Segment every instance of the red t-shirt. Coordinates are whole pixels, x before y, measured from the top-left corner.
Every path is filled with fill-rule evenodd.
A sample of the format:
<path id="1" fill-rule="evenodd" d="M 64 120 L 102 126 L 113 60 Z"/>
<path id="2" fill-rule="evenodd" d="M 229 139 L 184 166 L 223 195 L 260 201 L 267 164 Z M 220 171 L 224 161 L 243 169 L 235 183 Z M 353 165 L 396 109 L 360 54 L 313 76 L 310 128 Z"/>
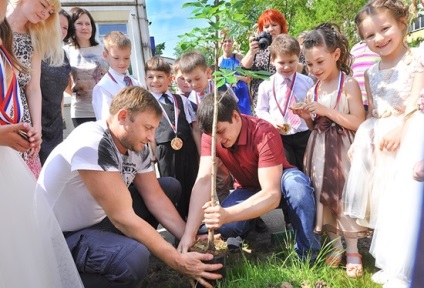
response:
<path id="1" fill-rule="evenodd" d="M 284 154 L 283 144 L 279 132 L 271 124 L 264 120 L 241 114 L 242 124 L 242 128 L 237 142 L 234 148 L 228 149 L 219 144 L 216 148 L 216 154 L 228 169 L 235 179 L 234 188 L 240 188 L 256 190 L 261 189 L 258 177 L 258 168 L 271 167 L 283 164 L 283 169 L 295 167 L 288 163 Z M 202 156 L 211 156 L 211 136 L 204 134 L 202 135 L 201 152 Z"/>

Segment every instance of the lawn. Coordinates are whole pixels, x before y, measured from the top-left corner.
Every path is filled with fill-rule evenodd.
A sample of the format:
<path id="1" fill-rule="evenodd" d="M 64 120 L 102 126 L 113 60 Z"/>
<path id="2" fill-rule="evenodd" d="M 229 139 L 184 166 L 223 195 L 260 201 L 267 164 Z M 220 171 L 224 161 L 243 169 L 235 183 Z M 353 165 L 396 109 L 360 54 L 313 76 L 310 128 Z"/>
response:
<path id="1" fill-rule="evenodd" d="M 363 277 L 352 279 L 346 276 L 343 260 L 339 268 L 330 268 L 325 265 L 325 255 L 332 247 L 324 243 L 322 251 L 314 265 L 310 266 L 307 261 L 300 261 L 293 249 L 293 240 L 287 239 L 280 245 L 272 245 L 269 234 L 254 233 L 248 237 L 241 250 L 237 252 L 229 252 L 226 259 L 226 274 L 223 282 L 218 282 L 215 287 L 226 288 L 297 288 L 322 288 L 326 287 L 341 288 L 350 287 L 365 288 L 382 287 L 370 281 L 372 274 L 377 271 L 374 265 L 374 260 L 368 251 L 371 238 L 361 239 L 358 246 L 363 257 L 364 273 Z M 180 275 L 153 257 L 149 269 L 149 273 L 140 288 L 186 288 L 191 287 L 188 279 Z"/>
<path id="2" fill-rule="evenodd" d="M 339 268 L 331 268 L 325 265 L 325 256 L 331 249 L 331 244 L 323 244 L 323 248 L 314 265 L 310 265 L 308 261 L 301 261 L 297 256 L 293 248 L 293 240 L 285 240 L 280 249 L 274 246 L 276 251 L 271 254 L 252 253 L 242 252 L 237 255 L 230 255 L 227 259 L 227 275 L 223 281 L 216 287 L 226 287 L 249 288 L 256 287 L 260 288 L 264 287 L 287 288 L 295 287 L 308 288 L 341 287 L 354 287 L 363 288 L 382 287 L 372 282 L 370 278 L 376 270 L 374 266 L 374 260 L 368 252 L 368 247 L 364 247 L 364 241 L 361 241 L 359 247 L 366 248 L 359 251 L 363 254 L 364 276 L 356 279 L 352 279 L 347 276 L 344 267 L 345 262 L 342 262 Z"/>

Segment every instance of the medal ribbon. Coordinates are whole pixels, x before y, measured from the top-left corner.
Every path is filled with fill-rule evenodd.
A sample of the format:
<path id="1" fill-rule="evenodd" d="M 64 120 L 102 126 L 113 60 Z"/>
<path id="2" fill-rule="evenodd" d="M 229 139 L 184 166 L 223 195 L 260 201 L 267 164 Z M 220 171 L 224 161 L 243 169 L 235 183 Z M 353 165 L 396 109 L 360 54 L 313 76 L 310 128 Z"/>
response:
<path id="1" fill-rule="evenodd" d="M 172 95 L 174 102 L 174 108 L 175 125 L 173 125 L 163 106 L 163 102 L 162 104 L 158 99 L 158 101 L 162 109 L 163 115 L 166 119 L 170 125 L 176 135 L 177 135 L 178 119 L 180 113 L 180 109 L 179 109 L 177 100 L 175 96 L 173 95 Z"/>
<path id="2" fill-rule="evenodd" d="M 110 80 L 114 81 L 117 85 L 118 83 L 111 73 L 109 71 L 107 72 L 108 76 L 112 79 Z M 124 80 L 125 86 L 129 87 L 127 86 L 133 86 L 131 78 L 129 76 L 125 75 L 124 77 L 128 77 L 130 85 L 127 85 L 127 83 L 125 83 L 125 82 Z"/>
<path id="3" fill-rule="evenodd" d="M 337 95 L 337 99 L 335 104 L 333 108 L 334 109 L 336 108 L 341 98 L 342 90 L 345 77 L 345 74 L 341 71 L 340 70 L 339 77 L 338 90 Z M 317 102 L 318 102 L 319 97 L 318 96 L 318 87 L 320 83 L 320 81 L 319 80 L 315 86 L 314 93 L 314 101 Z M 316 115 L 315 118 L 319 117 L 319 115 Z"/>
<path id="4" fill-rule="evenodd" d="M 203 91 L 204 93 L 199 100 L 200 93 L 195 92 L 196 100 L 196 102 L 197 106 L 198 106 L 202 99 L 206 94 L 211 93 L 212 90 L 213 92 L 213 81 L 209 81 L 208 84 L 208 88 Z"/>
<path id="5" fill-rule="evenodd" d="M 293 89 L 296 79 L 296 73 L 294 73 L 293 79 L 291 84 L 289 88 L 288 86 L 286 90 L 285 101 L 284 110 L 282 109 L 277 100 L 276 96 L 275 81 L 275 76 L 273 79 L 273 88 L 272 92 L 278 108 L 284 118 L 287 112 L 288 106 L 292 97 L 293 97 Z"/>
<path id="6" fill-rule="evenodd" d="M 10 57 L 5 49 L 0 44 L 0 49 L 5 58 L 7 63 L 11 66 L 12 70 L 12 76 L 11 83 L 6 92 L 6 88 L 7 82 L 6 75 L 3 74 L 3 69 L 0 69 L 0 91 L 1 95 L 0 100 L 0 124 L 14 124 L 18 123 L 21 119 L 22 113 L 22 105 L 19 96 L 18 89 L 18 82 L 15 74 L 13 70 L 11 62 Z M 13 109 L 13 116 L 7 112 Z"/>

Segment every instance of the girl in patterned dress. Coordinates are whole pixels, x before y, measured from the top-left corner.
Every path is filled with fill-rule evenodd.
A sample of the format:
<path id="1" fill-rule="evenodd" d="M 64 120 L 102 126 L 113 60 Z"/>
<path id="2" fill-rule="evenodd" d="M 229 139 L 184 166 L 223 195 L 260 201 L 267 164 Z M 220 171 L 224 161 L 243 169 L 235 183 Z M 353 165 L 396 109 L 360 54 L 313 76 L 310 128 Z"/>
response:
<path id="1" fill-rule="evenodd" d="M 331 23 L 325 23 L 315 28 L 307 35 L 303 44 L 306 62 L 309 72 L 317 78 L 318 82 L 309 90 L 305 104 L 300 110 L 295 110 L 306 122 L 311 131 L 304 158 L 304 165 L 305 173 L 310 177 L 315 191 L 317 207 L 316 224 L 315 231 L 319 233 L 327 231 L 334 247 L 333 251 L 327 255 L 327 264 L 333 267 L 338 266 L 341 260 L 343 248 L 340 236 L 344 236 L 346 244 L 346 271 L 348 276 L 354 278 L 362 275 L 363 271 L 361 258 L 357 246 L 357 239 L 367 235 L 367 228 L 357 225 L 355 220 L 344 214 L 341 199 L 345 180 L 349 172 L 350 162 L 347 156 L 347 151 L 353 141 L 354 133 L 365 118 L 365 113 L 362 103 L 358 82 L 349 76 L 351 72 L 350 67 L 351 59 L 348 48 L 348 42 L 345 36 L 340 33 L 338 27 Z"/>
<path id="2" fill-rule="evenodd" d="M 368 119 L 358 129 L 355 140 L 349 152 L 352 159 L 352 164 L 344 195 L 345 211 L 348 215 L 358 218 L 358 222 L 374 229 L 374 234 L 370 250 L 376 261 L 376 267 L 383 269 L 372 276 L 374 281 L 388 287 L 409 287 L 414 259 L 420 215 L 423 183 L 413 178 L 414 167 L 418 161 L 423 159 L 424 115 L 417 111 L 417 104 L 420 98 L 420 92 L 424 87 L 424 61 L 422 48 L 410 49 L 404 41 L 408 30 L 407 22 L 410 8 L 398 0 L 375 0 L 366 4 L 358 14 L 355 20 L 360 36 L 367 44 L 370 50 L 380 55 L 381 61 L 370 67 L 365 74 L 365 82 L 369 105 Z"/>
<path id="3" fill-rule="evenodd" d="M 28 123 L 33 126 L 39 134 L 42 130 L 41 115 L 42 99 L 40 86 L 41 60 L 46 59 L 50 59 L 50 64 L 55 66 L 62 65 L 63 57 L 63 53 L 58 12 L 60 9 L 60 1 L 56 0 L 43 0 L 34 2 L 30 0 L 10 0 L 10 8 L 11 12 L 7 18 L 13 32 L 13 46 L 14 53 L 18 59 L 26 69 L 20 71 L 18 75 L 21 101 L 22 101 L 24 112 L 22 121 Z M 39 148 L 35 149 L 31 149 L 23 154 L 24 159 L 36 178 L 37 178 L 41 169 L 41 163 L 38 155 Z"/>

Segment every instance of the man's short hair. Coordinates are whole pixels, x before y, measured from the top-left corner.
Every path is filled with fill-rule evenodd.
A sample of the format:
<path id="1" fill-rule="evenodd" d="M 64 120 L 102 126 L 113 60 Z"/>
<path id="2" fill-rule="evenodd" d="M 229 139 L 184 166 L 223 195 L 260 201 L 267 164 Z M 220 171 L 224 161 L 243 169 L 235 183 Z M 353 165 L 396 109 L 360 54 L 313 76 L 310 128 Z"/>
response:
<path id="1" fill-rule="evenodd" d="M 158 117 L 162 117 L 162 110 L 158 102 L 154 97 L 149 91 L 142 87 L 136 86 L 130 86 L 122 89 L 113 99 L 111 103 L 109 111 L 110 115 L 114 115 L 118 113 L 120 109 L 125 109 L 128 111 L 132 121 L 136 114 L 147 111 L 153 111 Z"/>
<path id="2" fill-rule="evenodd" d="M 146 73 L 149 71 L 159 71 L 164 72 L 168 75 L 170 75 L 171 71 L 171 67 L 169 63 L 164 59 L 161 57 L 154 56 L 147 61 L 144 68 Z"/>
<path id="3" fill-rule="evenodd" d="M 214 100 L 214 94 L 207 94 L 204 98 L 198 107 L 196 114 L 200 129 L 207 134 L 211 134 L 213 126 Z M 233 96 L 232 96 L 227 93 L 220 92 L 218 95 L 218 122 L 227 122 L 232 123 L 233 114 L 234 110 L 240 114 L 239 108 Z"/>
<path id="4" fill-rule="evenodd" d="M 205 72 L 208 67 L 205 56 L 200 52 L 198 51 L 192 51 L 190 52 L 185 53 L 180 57 L 179 62 L 179 68 L 182 73 L 189 73 L 191 72 L 198 67 L 201 67 Z"/>
<path id="5" fill-rule="evenodd" d="M 270 47 L 270 52 L 271 58 L 275 59 L 279 55 L 295 55 L 299 56 L 300 54 L 300 47 L 299 43 L 296 38 L 290 35 L 286 34 L 280 34 L 274 38 Z"/>
<path id="6" fill-rule="evenodd" d="M 131 49 L 131 41 L 126 35 L 119 31 L 110 31 L 103 39 L 104 46 L 107 51 L 111 49 L 112 48 L 116 48 L 120 49 L 129 48 Z"/>

